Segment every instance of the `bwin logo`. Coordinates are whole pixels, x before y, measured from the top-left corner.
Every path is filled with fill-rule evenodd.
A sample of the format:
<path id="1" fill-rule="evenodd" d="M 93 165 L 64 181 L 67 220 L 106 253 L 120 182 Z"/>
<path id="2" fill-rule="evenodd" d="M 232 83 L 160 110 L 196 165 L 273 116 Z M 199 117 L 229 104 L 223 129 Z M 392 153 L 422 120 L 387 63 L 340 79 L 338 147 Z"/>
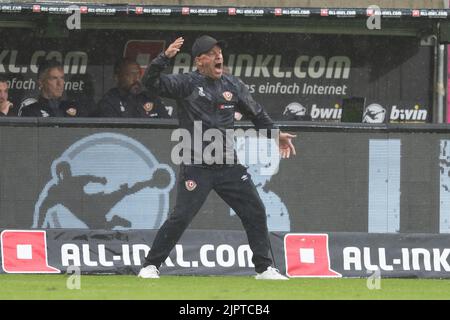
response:
<path id="1" fill-rule="evenodd" d="M 390 119 L 392 121 L 426 121 L 427 119 L 428 113 L 426 109 L 420 110 L 420 105 L 416 105 L 413 109 L 405 109 L 399 108 L 395 105 L 391 108 Z"/>
<path id="2" fill-rule="evenodd" d="M 326 120 L 337 120 L 341 119 L 342 115 L 342 109 L 341 109 L 339 104 L 336 104 L 334 108 L 320 108 L 315 104 L 313 104 L 310 113 L 313 120 L 317 119 Z"/>
<path id="3" fill-rule="evenodd" d="M 362 122 L 365 123 L 384 123 L 386 115 L 386 109 L 381 106 L 382 105 L 376 104 L 370 104 L 365 110 L 364 115 L 363 113 L 363 118 Z"/>
<path id="4" fill-rule="evenodd" d="M 89 136 L 80 140 L 67 149 L 58 159 L 54 160 L 51 166 L 51 179 L 45 186 L 36 202 L 32 228 L 81 228 L 115 230 L 120 229 L 152 229 L 159 228 L 167 216 L 169 208 L 169 193 L 175 183 L 175 174 L 169 165 L 159 163 L 151 152 L 140 143 L 124 135 L 111 133 L 102 133 Z"/>

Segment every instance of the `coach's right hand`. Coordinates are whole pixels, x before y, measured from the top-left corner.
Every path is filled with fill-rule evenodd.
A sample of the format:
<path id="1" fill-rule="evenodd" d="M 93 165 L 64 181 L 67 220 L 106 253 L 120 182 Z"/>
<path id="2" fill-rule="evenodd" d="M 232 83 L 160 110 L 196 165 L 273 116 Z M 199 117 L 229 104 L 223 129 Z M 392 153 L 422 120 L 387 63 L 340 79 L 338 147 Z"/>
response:
<path id="1" fill-rule="evenodd" d="M 180 49 L 184 42 L 184 38 L 183 37 L 179 37 L 172 43 L 169 46 L 166 50 L 165 52 L 165 56 L 169 58 L 173 58 L 180 50 Z"/>

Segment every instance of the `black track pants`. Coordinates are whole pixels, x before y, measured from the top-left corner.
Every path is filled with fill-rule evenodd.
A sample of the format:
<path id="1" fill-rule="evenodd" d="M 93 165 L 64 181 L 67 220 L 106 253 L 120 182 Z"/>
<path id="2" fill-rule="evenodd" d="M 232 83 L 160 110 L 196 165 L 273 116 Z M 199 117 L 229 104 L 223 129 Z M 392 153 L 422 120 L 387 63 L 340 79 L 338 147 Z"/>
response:
<path id="1" fill-rule="evenodd" d="M 203 204 L 212 189 L 235 211 L 241 220 L 247 235 L 250 247 L 253 253 L 253 261 L 257 274 L 262 272 L 273 263 L 269 256 L 270 245 L 264 206 L 251 179 L 244 166 L 239 165 L 216 167 L 210 167 L 187 166 L 181 165 L 177 189 L 177 196 L 175 208 L 158 232 L 156 236 L 151 249 L 147 256 L 143 266 L 154 265 L 159 268 L 165 260 Z"/>

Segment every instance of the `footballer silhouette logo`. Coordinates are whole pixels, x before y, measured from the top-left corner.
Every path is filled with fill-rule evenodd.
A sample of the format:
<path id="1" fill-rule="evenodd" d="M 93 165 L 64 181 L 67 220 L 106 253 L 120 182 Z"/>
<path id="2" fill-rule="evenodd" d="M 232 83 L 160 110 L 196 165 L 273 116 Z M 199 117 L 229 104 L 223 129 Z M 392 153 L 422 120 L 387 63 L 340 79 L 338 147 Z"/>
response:
<path id="1" fill-rule="evenodd" d="M 79 228 L 112 230 L 123 229 L 155 229 L 161 226 L 168 214 L 169 206 L 169 193 L 175 183 L 175 174 L 171 167 L 166 164 L 159 163 L 153 154 L 139 142 L 124 135 L 112 133 L 100 133 L 89 136 L 78 141 L 71 146 L 58 158 L 54 160 L 50 168 L 51 178 L 46 184 L 40 194 L 36 204 L 33 219 L 33 228 Z"/>
<path id="2" fill-rule="evenodd" d="M 384 123 L 385 121 L 386 113 L 386 109 L 381 106 L 381 105 L 374 103 L 375 104 L 371 104 L 366 108 L 364 113 L 362 122 L 365 123 Z"/>
<path id="3" fill-rule="evenodd" d="M 309 114 L 308 116 L 308 111 L 306 107 L 301 104 L 297 102 L 292 102 L 286 106 L 283 113 L 283 117 L 290 120 L 301 120 L 299 121 L 306 120 L 311 120 L 311 118 Z"/>

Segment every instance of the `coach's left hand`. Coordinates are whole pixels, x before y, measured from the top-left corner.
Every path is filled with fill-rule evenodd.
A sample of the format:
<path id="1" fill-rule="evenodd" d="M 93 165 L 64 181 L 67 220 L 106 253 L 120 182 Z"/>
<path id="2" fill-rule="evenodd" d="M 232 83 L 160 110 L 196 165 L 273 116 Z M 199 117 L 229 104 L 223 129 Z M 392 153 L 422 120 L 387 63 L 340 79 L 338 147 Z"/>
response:
<path id="1" fill-rule="evenodd" d="M 296 135 L 294 135 L 280 131 L 279 138 L 279 147 L 280 153 L 282 158 L 289 158 L 291 154 L 296 155 L 296 151 L 294 146 L 292 143 L 292 139 L 296 137 Z"/>

